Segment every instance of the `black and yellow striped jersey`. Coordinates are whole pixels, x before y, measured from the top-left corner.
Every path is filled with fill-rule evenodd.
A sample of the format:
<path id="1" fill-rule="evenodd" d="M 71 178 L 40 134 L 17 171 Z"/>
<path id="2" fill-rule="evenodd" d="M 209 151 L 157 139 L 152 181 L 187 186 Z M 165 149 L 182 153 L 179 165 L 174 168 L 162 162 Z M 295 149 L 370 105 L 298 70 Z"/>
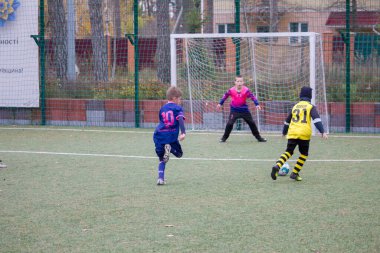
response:
<path id="1" fill-rule="evenodd" d="M 320 117 L 316 107 L 312 105 L 309 101 L 302 100 L 295 105 L 292 109 L 284 123 L 283 135 L 287 135 L 287 139 L 293 139 L 310 140 L 312 133 L 312 128 L 311 123 L 313 122 L 319 131 L 322 133 L 324 132 Z"/>

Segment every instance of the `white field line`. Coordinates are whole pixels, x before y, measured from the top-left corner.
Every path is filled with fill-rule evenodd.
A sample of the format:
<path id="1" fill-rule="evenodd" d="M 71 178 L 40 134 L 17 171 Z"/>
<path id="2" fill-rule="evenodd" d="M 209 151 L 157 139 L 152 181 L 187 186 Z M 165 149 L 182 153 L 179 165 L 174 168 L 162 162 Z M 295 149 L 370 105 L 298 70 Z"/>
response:
<path id="1" fill-rule="evenodd" d="M 73 129 L 67 128 L 54 128 L 38 127 L 34 128 L 8 127 L 0 127 L 0 130 L 20 130 L 27 131 L 25 130 L 32 131 L 60 131 L 83 132 L 87 132 L 110 133 L 133 134 L 147 134 L 152 135 L 155 129 L 151 129 L 151 131 L 146 131 L 124 130 L 114 130 L 96 129 L 74 128 Z M 339 135 L 329 134 L 329 137 L 334 138 L 371 138 L 380 139 L 380 135 L 352 135 L 348 133 L 347 135 Z M 187 132 L 195 135 L 219 135 L 223 133 L 222 130 L 210 132 L 209 131 L 193 130 L 187 130 Z M 238 133 L 234 132 L 233 131 L 232 135 L 251 135 L 250 131 L 242 131 Z M 271 136 L 282 136 L 281 134 L 269 133 L 264 133 L 264 135 Z M 315 138 L 320 136 L 316 135 Z"/>
<path id="2" fill-rule="evenodd" d="M 0 153 L 26 154 L 39 155 L 46 155 L 69 156 L 78 156 L 101 157 L 121 158 L 134 159 L 158 159 L 157 157 L 145 156 L 122 155 L 112 154 L 106 154 L 84 153 L 80 153 L 58 152 L 34 151 L 10 150 L 0 150 Z M 265 159 L 243 158 L 206 158 L 186 157 L 182 157 L 181 160 L 200 161 L 235 161 L 258 162 L 274 162 L 276 159 Z M 380 159 L 308 159 L 307 162 L 380 162 Z M 297 160 L 288 160 L 294 162 Z M 174 157 L 173 157 L 175 159 L 179 159 Z"/>

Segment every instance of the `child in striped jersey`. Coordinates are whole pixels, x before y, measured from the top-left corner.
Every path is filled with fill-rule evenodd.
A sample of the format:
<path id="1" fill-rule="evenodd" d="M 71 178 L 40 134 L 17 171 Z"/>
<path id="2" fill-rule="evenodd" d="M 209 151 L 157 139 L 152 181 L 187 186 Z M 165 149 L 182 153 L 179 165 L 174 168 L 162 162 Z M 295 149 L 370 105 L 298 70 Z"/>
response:
<path id="1" fill-rule="evenodd" d="M 289 113 L 284 123 L 283 132 L 283 136 L 287 136 L 288 141 L 286 150 L 280 157 L 276 163 L 272 168 L 271 176 L 273 180 L 277 179 L 279 169 L 283 166 L 283 164 L 292 156 L 297 144 L 299 149 L 300 155 L 290 175 L 290 178 L 300 182 L 302 179 L 299 174 L 308 156 L 309 146 L 312 130 L 311 123 L 313 122 L 316 127 L 321 134 L 323 139 L 327 139 L 328 135 L 324 132 L 324 128 L 318 112 L 315 106 L 311 104 L 312 93 L 312 89 L 305 86 L 301 88 L 300 95 L 300 100 L 292 109 Z"/>

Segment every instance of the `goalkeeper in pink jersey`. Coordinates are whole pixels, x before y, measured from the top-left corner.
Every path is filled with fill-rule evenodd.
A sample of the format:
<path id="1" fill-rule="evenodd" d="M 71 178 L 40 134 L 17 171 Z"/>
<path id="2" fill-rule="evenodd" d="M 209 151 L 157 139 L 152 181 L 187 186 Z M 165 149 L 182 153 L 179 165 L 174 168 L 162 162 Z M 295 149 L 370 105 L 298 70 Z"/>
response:
<path id="1" fill-rule="evenodd" d="M 247 99 L 251 99 L 255 104 L 257 109 L 262 110 L 257 99 L 251 91 L 244 84 L 244 79 L 240 76 L 236 76 L 235 81 L 235 86 L 229 89 L 224 95 L 217 106 L 219 110 L 223 104 L 228 97 L 231 97 L 230 108 L 230 113 L 228 121 L 225 130 L 224 134 L 220 140 L 220 142 L 226 142 L 233 128 L 233 126 L 237 119 L 243 118 L 249 126 L 254 137 L 260 142 L 266 142 L 267 140 L 261 136 L 253 119 L 250 111 L 246 102 Z"/>

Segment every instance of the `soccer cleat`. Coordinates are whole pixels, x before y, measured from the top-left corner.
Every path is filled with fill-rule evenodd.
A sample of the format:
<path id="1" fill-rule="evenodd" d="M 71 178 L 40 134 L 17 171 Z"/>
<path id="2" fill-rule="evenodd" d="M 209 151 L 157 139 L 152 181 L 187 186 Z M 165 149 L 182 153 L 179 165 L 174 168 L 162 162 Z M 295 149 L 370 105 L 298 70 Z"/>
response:
<path id="1" fill-rule="evenodd" d="M 0 160 L 0 170 L 1 168 L 5 168 L 8 166 L 5 164 Z"/>
<path id="2" fill-rule="evenodd" d="M 225 143 L 226 141 L 226 139 L 222 138 L 218 141 L 221 143 Z"/>
<path id="3" fill-rule="evenodd" d="M 272 169 L 271 176 L 273 180 L 276 180 L 278 175 L 279 169 L 280 169 L 278 165 L 277 164 L 273 166 Z"/>
<path id="4" fill-rule="evenodd" d="M 261 137 L 256 140 L 259 142 L 267 142 L 267 139 Z"/>
<path id="5" fill-rule="evenodd" d="M 160 177 L 157 181 L 157 185 L 165 185 L 165 180 L 161 178 Z"/>
<path id="6" fill-rule="evenodd" d="M 300 174 L 292 172 L 290 175 L 290 178 L 295 180 L 298 181 L 302 181 L 302 178 L 298 175 Z"/>
<path id="7" fill-rule="evenodd" d="M 163 155 L 163 160 L 166 164 L 169 160 L 169 159 L 171 148 L 170 144 L 166 144 L 164 148 L 165 150 L 164 157 Z"/>

